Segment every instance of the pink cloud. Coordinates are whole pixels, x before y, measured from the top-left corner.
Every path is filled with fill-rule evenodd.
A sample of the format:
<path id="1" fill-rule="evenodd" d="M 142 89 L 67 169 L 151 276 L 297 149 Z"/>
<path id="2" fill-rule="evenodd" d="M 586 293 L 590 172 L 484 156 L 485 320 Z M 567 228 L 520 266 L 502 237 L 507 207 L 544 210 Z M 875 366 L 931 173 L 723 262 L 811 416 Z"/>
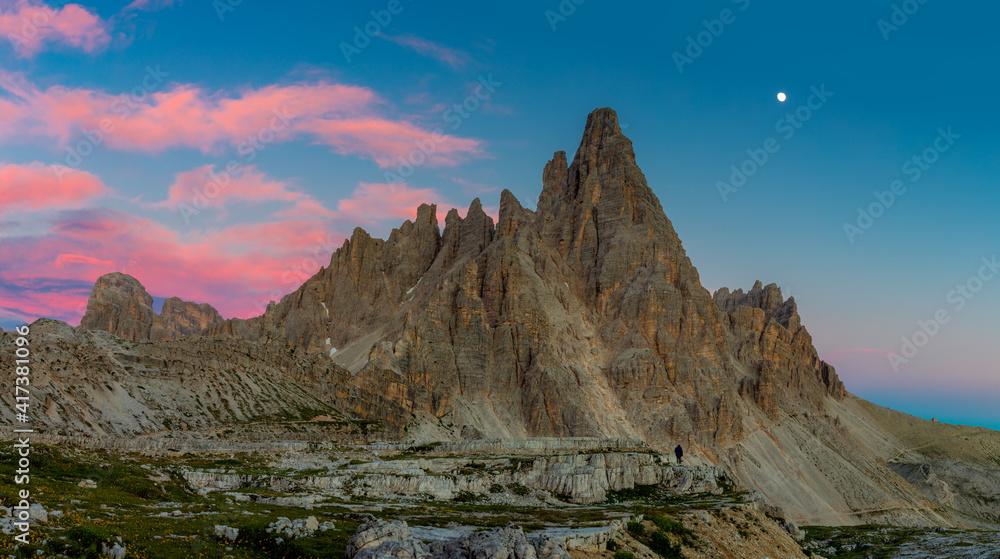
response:
<path id="1" fill-rule="evenodd" d="M 423 38 L 411 35 L 402 35 L 390 36 L 382 34 L 381 37 L 399 45 L 412 50 L 423 56 L 433 59 L 446 64 L 454 68 L 459 68 L 465 66 L 469 61 L 470 57 L 465 52 L 438 44 Z"/>
<path id="2" fill-rule="evenodd" d="M 0 200 L 4 201 L 0 207 L 0 216 L 6 216 L 25 211 L 77 208 L 110 192 L 99 178 L 86 172 L 60 168 L 59 175 L 54 167 L 35 162 L 22 165 L 0 163 Z"/>
<path id="3" fill-rule="evenodd" d="M 54 223 L 45 235 L 21 238 L 0 244 L 0 259 L 9 264 L 0 272 L 0 296 L 8 310 L 15 307 L 23 316 L 47 316 L 76 323 L 82 315 L 89 289 L 77 289 L 74 298 L 67 299 L 65 290 L 28 294 L 40 280 L 89 285 L 99 276 L 110 271 L 121 271 L 135 276 L 156 296 L 179 296 L 186 299 L 212 303 L 226 316 L 252 316 L 260 313 L 273 291 L 290 292 L 328 261 L 329 255 L 343 240 L 343 235 L 332 233 L 328 222 L 300 220 L 271 223 L 238 225 L 218 233 L 205 233 L 186 237 L 157 222 L 136 215 L 105 210 L 95 210 L 64 217 Z"/>
<path id="4" fill-rule="evenodd" d="M 399 220 L 414 219 L 420 204 L 427 203 L 439 203 L 439 223 L 443 224 L 447 209 L 451 205 L 441 201 L 442 197 L 434 189 L 416 189 L 408 187 L 405 183 L 360 183 L 349 198 L 340 200 L 336 211 L 346 219 L 369 221 L 394 219 Z"/>
<path id="5" fill-rule="evenodd" d="M 207 154 L 228 146 L 246 158 L 273 142 L 285 142 L 300 137 L 328 146 L 336 153 L 372 159 L 384 168 L 397 164 L 399 160 L 419 152 L 429 165 L 455 165 L 466 158 L 483 156 L 482 142 L 427 130 L 406 119 L 394 119 L 382 114 L 383 101 L 369 88 L 323 82 L 276 85 L 239 91 L 235 94 L 211 93 L 192 85 L 163 85 L 167 76 L 155 68 L 147 75 L 137 77 L 137 83 L 148 87 L 138 96 L 117 96 L 94 90 L 56 86 L 41 90 L 19 75 L 0 72 L 0 88 L 11 95 L 0 99 L 0 117 L 6 125 L 0 130 L 0 142 L 23 142 L 26 138 L 55 141 L 61 149 L 73 146 L 88 135 L 101 138 L 99 143 L 111 149 L 157 153 L 172 148 L 192 148 Z"/>
<path id="6" fill-rule="evenodd" d="M 32 58 L 44 49 L 47 44 L 61 44 L 78 49 L 88 53 L 93 53 L 103 49 L 111 42 L 111 38 L 102 19 L 78 4 L 68 4 L 59 9 L 55 9 L 33 0 L 6 0 L 0 4 L 0 37 L 12 43 L 18 56 L 25 58 Z"/>
<path id="7" fill-rule="evenodd" d="M 440 134 L 431 134 L 409 122 L 364 118 L 365 119 L 318 120 L 304 127 L 316 135 L 319 142 L 330 146 L 337 152 L 345 155 L 358 152 L 371 154 L 375 161 L 383 168 L 399 165 L 403 159 L 413 164 L 418 165 L 425 163 L 433 165 L 451 166 L 459 164 L 466 156 L 483 156 L 479 141 Z"/>
<path id="8" fill-rule="evenodd" d="M 54 266 L 61 267 L 78 264 L 93 266 L 97 266 L 106 269 L 110 268 L 114 266 L 114 262 L 107 260 L 102 260 L 88 256 L 75 254 L 60 254 L 53 263 Z"/>
<path id="9" fill-rule="evenodd" d="M 146 205 L 147 207 L 177 209 L 185 205 L 197 209 L 213 207 L 220 210 L 229 202 L 239 201 L 254 202 L 276 201 L 293 202 L 304 201 L 309 198 L 306 194 L 293 190 L 287 182 L 272 180 L 254 166 L 245 167 L 241 174 L 226 181 L 221 180 L 222 173 L 215 165 L 210 164 L 177 174 L 174 183 L 168 188 L 168 198 L 160 202 Z"/>

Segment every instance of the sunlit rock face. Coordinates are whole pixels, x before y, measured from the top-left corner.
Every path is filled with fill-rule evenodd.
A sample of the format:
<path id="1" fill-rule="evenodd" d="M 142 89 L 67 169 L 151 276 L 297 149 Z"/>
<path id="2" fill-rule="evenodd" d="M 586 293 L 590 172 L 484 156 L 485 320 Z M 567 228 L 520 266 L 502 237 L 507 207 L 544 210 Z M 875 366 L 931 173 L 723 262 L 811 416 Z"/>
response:
<path id="1" fill-rule="evenodd" d="M 222 322 L 222 318 L 216 309 L 208 304 L 197 304 L 172 297 L 165 300 L 160 315 L 153 310 L 153 299 L 138 280 L 128 275 L 116 272 L 104 275 L 97 280 L 89 298 L 86 312 L 81 322 L 81 327 L 87 329 L 102 330 L 133 341 L 147 341 L 170 340 L 195 334 L 208 327 Z"/>

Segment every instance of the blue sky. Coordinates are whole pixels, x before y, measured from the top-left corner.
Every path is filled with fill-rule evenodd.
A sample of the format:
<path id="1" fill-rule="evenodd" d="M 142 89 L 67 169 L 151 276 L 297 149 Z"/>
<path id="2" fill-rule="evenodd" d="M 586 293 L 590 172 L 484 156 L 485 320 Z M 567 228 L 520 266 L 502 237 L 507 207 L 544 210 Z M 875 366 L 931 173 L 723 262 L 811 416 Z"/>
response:
<path id="1" fill-rule="evenodd" d="M 135 274 L 158 298 L 173 295 L 213 303 L 227 315 L 246 315 L 257 307 L 231 300 L 238 292 L 257 302 L 290 290 L 357 225 L 383 236 L 422 200 L 465 209 L 475 195 L 495 209 L 501 188 L 508 188 L 530 207 L 538 197 L 542 167 L 555 150 L 575 151 L 586 115 L 596 107 L 614 107 L 636 150 L 637 159 L 709 289 L 775 282 L 793 296 L 822 356 L 835 365 L 851 391 L 925 418 L 1000 427 L 994 404 L 1000 392 L 997 344 L 1000 277 L 974 280 L 1000 248 L 997 222 L 1000 151 L 995 85 L 1000 46 L 995 27 L 1000 8 L 983 2 L 847 1 L 830 4 L 728 0 L 685 5 L 600 2 L 328 2 L 241 3 L 218 15 L 219 2 L 160 0 L 71 4 L 0 0 L 0 141 L 0 178 L 48 196 L 28 203 L 23 188 L 0 187 L 7 211 L 0 213 L 0 323 L 6 327 L 44 314 L 78 321 L 89 283 L 110 267 Z M 56 185 L 49 175 L 99 121 L 87 114 L 115 115 L 113 99 L 138 87 L 127 118 Z M 221 196 L 185 219 L 191 191 L 232 160 L 251 167 Z M 299 115 L 248 162 L 239 151 L 240 138 L 267 127 L 272 110 L 290 99 Z M 437 127 L 448 137 L 404 181 L 392 185 L 386 175 Z M 844 229 L 898 180 L 906 190 L 851 239 Z M 75 35 L 44 31 L 15 43 L 21 21 L 44 8 Z M 778 149 L 735 191 L 718 187 L 771 139 Z M 903 337 L 922 342 L 920 322 L 935 335 L 894 371 L 887 352 L 902 354 Z M 493 85 L 487 99 L 457 120 L 448 107 L 467 100 L 482 79 Z M 831 92 L 788 137 L 788 114 L 805 114 L 813 87 Z M 346 58 L 343 47 L 378 16 L 380 34 Z M 150 67 L 166 77 L 143 90 Z M 936 330 L 927 323 L 943 310 L 948 321 Z M 955 294 L 958 284 L 978 288 L 971 298 Z"/>

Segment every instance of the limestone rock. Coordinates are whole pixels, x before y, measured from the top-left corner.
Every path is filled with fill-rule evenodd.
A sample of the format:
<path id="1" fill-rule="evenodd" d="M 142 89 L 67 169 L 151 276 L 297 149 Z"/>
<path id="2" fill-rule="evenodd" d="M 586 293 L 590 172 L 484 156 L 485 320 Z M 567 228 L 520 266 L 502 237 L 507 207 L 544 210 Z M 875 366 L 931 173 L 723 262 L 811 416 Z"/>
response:
<path id="1" fill-rule="evenodd" d="M 237 539 L 239 532 L 238 528 L 231 527 L 223 525 L 215 525 L 214 530 L 214 534 L 216 538 L 222 539 L 226 539 L 231 541 L 235 541 Z"/>
<path id="2" fill-rule="evenodd" d="M 416 559 L 425 558 L 430 556 L 426 546 L 413 538 L 406 523 L 402 521 L 388 521 L 375 520 L 362 525 L 358 529 L 356 533 L 348 542 L 346 549 L 346 559 L 387 559 L 391 558 L 400 559 Z"/>
<path id="3" fill-rule="evenodd" d="M 207 303 L 200 304 L 184 301 L 176 297 L 172 297 L 165 300 L 160 314 L 151 333 L 151 340 L 169 340 L 196 334 L 208 327 L 223 322 L 222 317 L 216 309 Z"/>
<path id="4" fill-rule="evenodd" d="M 82 328 L 106 331 L 132 341 L 144 341 L 149 340 L 156 314 L 153 309 L 153 300 L 139 281 L 130 276 L 116 272 L 101 276 L 96 282 L 88 300 L 87 309 L 81 321 Z"/>
<path id="5" fill-rule="evenodd" d="M 541 550 L 525 537 L 522 528 L 509 525 L 487 531 L 468 534 L 447 542 L 435 542 L 430 545 L 431 556 L 446 559 L 464 559 L 468 558 L 495 559 L 570 559 L 564 545 L 556 540 L 546 539 Z"/>
<path id="6" fill-rule="evenodd" d="M 114 543 L 110 545 L 103 543 L 101 544 L 102 556 L 107 559 L 124 559 L 127 555 L 127 549 L 120 543 Z"/>
<path id="7" fill-rule="evenodd" d="M 34 522 L 45 524 L 49 522 L 49 516 L 44 506 L 39 503 L 32 503 L 29 507 L 29 517 Z"/>
<path id="8" fill-rule="evenodd" d="M 102 276 L 97 280 L 89 298 L 86 312 L 81 322 L 81 328 L 103 330 L 132 341 L 171 340 L 197 333 L 209 326 L 222 322 L 222 317 L 211 305 L 186 302 L 174 297 L 167 299 L 159 315 L 153 310 L 153 300 L 139 281 L 131 276 L 116 272 Z"/>

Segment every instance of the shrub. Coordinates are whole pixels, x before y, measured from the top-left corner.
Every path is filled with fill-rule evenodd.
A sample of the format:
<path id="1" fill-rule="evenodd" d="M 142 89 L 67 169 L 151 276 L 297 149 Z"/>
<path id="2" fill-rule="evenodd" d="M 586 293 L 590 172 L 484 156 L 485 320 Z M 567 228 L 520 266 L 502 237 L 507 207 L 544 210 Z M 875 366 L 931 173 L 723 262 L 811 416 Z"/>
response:
<path id="1" fill-rule="evenodd" d="M 95 526 L 81 525 L 68 529 L 65 534 L 65 543 L 50 542 L 56 545 L 49 546 L 53 552 L 63 554 L 68 557 L 86 559 L 100 559 L 102 544 L 109 544 L 111 540 L 111 534 Z M 58 546 L 62 549 L 54 549 Z"/>
<path id="2" fill-rule="evenodd" d="M 681 538 L 682 541 L 685 545 L 692 546 L 698 535 L 691 529 L 686 527 L 680 522 L 659 515 L 650 517 L 650 519 L 658 528 L 662 532 L 675 535 Z"/>
<path id="3" fill-rule="evenodd" d="M 617 551 L 614 555 L 614 559 L 634 559 L 634 554 L 629 551 L 621 550 L 623 551 Z"/>
<path id="4" fill-rule="evenodd" d="M 519 483 L 515 483 L 508 486 L 508 487 L 513 494 L 521 496 L 525 496 L 531 493 L 531 490 L 527 487 Z"/>
<path id="5" fill-rule="evenodd" d="M 650 549 L 665 559 L 681 559 L 684 557 L 679 545 L 672 543 L 667 535 L 660 531 L 656 531 L 650 538 L 648 545 Z"/>
<path id="6" fill-rule="evenodd" d="M 606 544 L 606 549 L 610 551 L 617 551 L 619 546 L 618 545 L 617 541 L 613 539 L 610 539 Z"/>
<path id="7" fill-rule="evenodd" d="M 640 522 L 637 521 L 627 522 L 627 530 L 635 536 L 638 537 L 644 536 L 646 533 L 645 526 Z"/>
<path id="8" fill-rule="evenodd" d="M 460 491 L 458 495 L 453 498 L 453 501 L 458 502 L 464 503 L 469 502 L 477 502 L 483 499 L 482 495 L 478 495 L 468 491 Z"/>

